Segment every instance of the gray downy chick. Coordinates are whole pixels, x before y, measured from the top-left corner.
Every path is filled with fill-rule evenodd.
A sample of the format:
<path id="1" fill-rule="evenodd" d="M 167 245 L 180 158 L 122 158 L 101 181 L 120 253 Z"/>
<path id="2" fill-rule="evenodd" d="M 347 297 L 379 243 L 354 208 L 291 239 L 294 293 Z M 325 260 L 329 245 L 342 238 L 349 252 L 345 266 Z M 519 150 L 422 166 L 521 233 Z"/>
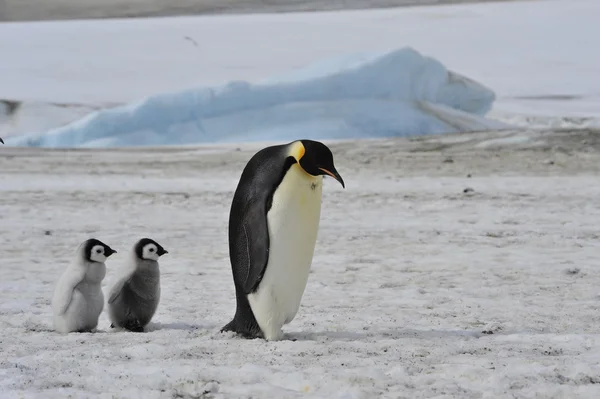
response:
<path id="1" fill-rule="evenodd" d="M 145 327 L 151 320 L 158 306 L 160 298 L 160 273 L 158 260 L 160 256 L 169 253 L 160 244 L 149 238 L 143 238 L 135 244 L 131 253 L 129 262 L 126 267 L 122 276 L 118 277 L 109 294 L 108 303 L 108 310 L 111 328 L 121 328 L 135 332 L 143 332 Z"/>
<path id="2" fill-rule="evenodd" d="M 75 259 L 66 269 L 59 279 L 54 291 L 52 300 L 53 322 L 55 330 L 60 333 L 79 332 L 91 332 L 96 329 L 100 315 L 104 306 L 104 299 L 101 284 L 106 274 L 105 262 L 107 258 L 117 252 L 97 239 L 92 238 L 85 241 L 78 247 Z"/>

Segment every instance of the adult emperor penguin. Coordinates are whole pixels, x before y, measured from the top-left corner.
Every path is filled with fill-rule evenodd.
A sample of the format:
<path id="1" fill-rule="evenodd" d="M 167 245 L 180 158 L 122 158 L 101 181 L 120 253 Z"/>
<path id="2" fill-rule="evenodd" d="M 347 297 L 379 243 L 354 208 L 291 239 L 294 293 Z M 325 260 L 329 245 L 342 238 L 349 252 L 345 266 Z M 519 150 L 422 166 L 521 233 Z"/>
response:
<path id="1" fill-rule="evenodd" d="M 104 307 L 104 297 L 101 287 L 101 283 L 106 274 L 105 260 L 116 251 L 97 239 L 92 238 L 83 242 L 78 248 L 75 259 L 62 274 L 55 288 L 52 300 L 52 305 L 55 330 L 62 333 L 77 332 L 90 332 L 97 327 L 99 317 Z"/>
<path id="2" fill-rule="evenodd" d="M 133 247 L 129 261 L 125 268 L 122 276 L 117 279 L 110 292 L 108 302 L 108 311 L 111 324 L 111 328 L 119 327 L 134 332 L 143 332 L 146 325 L 150 322 L 156 311 L 160 298 L 160 275 L 158 259 L 163 255 L 169 253 L 160 244 L 149 238 L 141 238 Z"/>
<path id="3" fill-rule="evenodd" d="M 313 257 L 320 217 L 323 175 L 334 177 L 345 188 L 344 181 L 335 168 L 332 153 L 323 143 L 310 140 L 298 140 L 287 144 L 267 147 L 256 153 L 249 161 L 243 171 L 232 201 L 229 220 L 229 250 L 237 303 L 235 317 L 220 331 L 233 331 L 247 338 L 263 338 L 267 340 L 279 340 L 282 335 L 282 326 L 291 322 L 297 313 L 306 285 Z"/>

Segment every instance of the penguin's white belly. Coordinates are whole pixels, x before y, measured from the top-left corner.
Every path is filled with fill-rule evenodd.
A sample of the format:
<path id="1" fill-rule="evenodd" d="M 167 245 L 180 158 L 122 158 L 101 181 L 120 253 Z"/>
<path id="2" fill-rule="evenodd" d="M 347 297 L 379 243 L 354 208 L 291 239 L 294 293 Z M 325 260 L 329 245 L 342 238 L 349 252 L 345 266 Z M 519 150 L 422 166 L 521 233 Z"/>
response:
<path id="1" fill-rule="evenodd" d="M 314 252 L 320 218 L 322 187 L 322 178 L 309 175 L 300 168 L 298 164 L 294 164 L 286 174 L 273 196 L 272 206 L 267 215 L 270 245 L 269 258 L 264 276 L 255 293 L 248 295 L 248 300 L 258 324 L 267 340 L 278 339 L 281 333 L 281 327 L 293 320 L 298 310 L 306 286 Z"/>
<path id="2" fill-rule="evenodd" d="M 97 326 L 99 317 L 103 309 L 104 303 L 104 297 L 100 285 L 96 284 L 84 284 L 85 285 L 74 289 L 72 294 L 71 303 L 64 314 L 55 318 L 56 328 L 63 332 L 71 332 L 83 329 L 93 329 Z"/>

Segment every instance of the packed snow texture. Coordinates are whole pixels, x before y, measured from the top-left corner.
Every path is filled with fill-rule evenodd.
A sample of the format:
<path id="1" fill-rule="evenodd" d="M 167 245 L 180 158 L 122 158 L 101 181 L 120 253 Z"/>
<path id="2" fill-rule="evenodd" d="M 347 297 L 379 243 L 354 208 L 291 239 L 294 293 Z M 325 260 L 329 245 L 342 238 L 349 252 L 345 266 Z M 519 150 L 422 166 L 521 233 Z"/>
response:
<path id="1" fill-rule="evenodd" d="M 576 133 L 531 135 L 511 134 L 432 135 L 413 140 L 362 140 L 331 145 L 337 167 L 346 182 L 346 190 L 329 177 L 324 181 L 321 221 L 311 275 L 296 319 L 284 327 L 285 341 L 246 340 L 218 331 L 235 312 L 235 295 L 228 256 L 227 221 L 232 195 L 246 161 L 261 146 L 237 145 L 184 148 L 50 151 L 33 148 L 0 148 L 0 197 L 0 397 L 5 398 L 161 398 L 265 399 L 488 398 L 596 399 L 600 397 L 600 345 L 598 299 L 600 160 L 598 133 L 583 136 Z M 98 333 L 60 335 L 52 330 L 50 299 L 58 277 L 71 260 L 80 242 L 94 235 L 119 251 L 107 261 L 106 293 L 138 237 L 151 236 L 170 252 L 161 258 L 162 299 L 148 332 L 140 334 L 111 330 L 106 312 L 101 315 Z M 495 146 L 504 150 L 482 151 Z"/>
<path id="2" fill-rule="evenodd" d="M 155 95 L 133 104 L 99 111 L 71 124 L 32 136 L 27 135 L 6 140 L 8 145 L 46 147 L 98 147 L 181 144 L 272 140 L 291 141 L 300 137 L 314 139 L 335 139 L 402 136 L 481 130 L 502 125 L 482 117 L 491 109 L 494 98 L 494 92 L 478 83 L 447 70 L 441 63 L 410 48 L 404 48 L 384 54 L 355 54 L 327 60 L 299 71 L 258 84 L 243 82 L 232 82 L 223 86 L 191 89 L 180 92 Z"/>

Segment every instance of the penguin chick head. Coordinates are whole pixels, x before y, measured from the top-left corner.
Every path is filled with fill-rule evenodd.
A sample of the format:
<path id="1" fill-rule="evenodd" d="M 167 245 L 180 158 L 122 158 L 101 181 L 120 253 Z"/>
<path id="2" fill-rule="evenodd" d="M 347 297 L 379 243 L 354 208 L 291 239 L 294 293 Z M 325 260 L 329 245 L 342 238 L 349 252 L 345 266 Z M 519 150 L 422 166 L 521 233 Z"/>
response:
<path id="1" fill-rule="evenodd" d="M 290 144 L 290 149 L 289 156 L 294 158 L 306 173 L 314 176 L 325 175 L 331 176 L 335 179 L 345 188 L 344 182 L 334 165 L 333 155 L 331 151 L 327 146 L 320 142 L 311 140 L 303 139 L 294 142 Z"/>
<path id="2" fill-rule="evenodd" d="M 162 247 L 162 246 L 155 241 L 149 238 L 143 238 L 137 242 L 134 248 L 136 256 L 140 259 L 145 260 L 151 260 L 158 261 L 159 257 L 169 252 Z"/>
<path id="3" fill-rule="evenodd" d="M 84 250 L 83 255 L 86 261 L 93 262 L 104 263 L 108 257 L 117 252 L 117 251 L 100 241 L 94 238 L 84 241 Z"/>

